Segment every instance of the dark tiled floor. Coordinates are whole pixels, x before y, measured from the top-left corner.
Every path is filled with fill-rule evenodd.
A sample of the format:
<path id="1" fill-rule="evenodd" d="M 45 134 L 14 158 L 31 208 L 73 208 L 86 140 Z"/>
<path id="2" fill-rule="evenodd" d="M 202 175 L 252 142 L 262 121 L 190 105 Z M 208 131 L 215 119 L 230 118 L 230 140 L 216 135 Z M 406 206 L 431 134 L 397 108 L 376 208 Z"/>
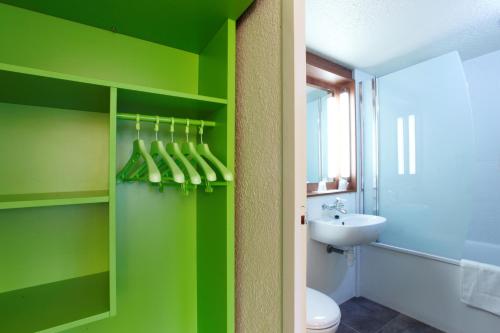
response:
<path id="1" fill-rule="evenodd" d="M 340 327 L 336 333 L 443 333 L 443 332 L 402 314 L 398 312 L 362 297 L 358 297 L 350 300 L 344 303 L 340 306 L 342 318 Z"/>

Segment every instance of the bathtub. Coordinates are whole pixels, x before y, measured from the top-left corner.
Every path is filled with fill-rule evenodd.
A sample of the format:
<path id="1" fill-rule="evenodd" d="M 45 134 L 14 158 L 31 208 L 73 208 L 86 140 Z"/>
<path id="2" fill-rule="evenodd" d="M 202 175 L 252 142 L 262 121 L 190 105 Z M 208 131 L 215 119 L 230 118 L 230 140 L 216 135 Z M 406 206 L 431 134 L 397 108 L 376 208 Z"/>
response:
<path id="1" fill-rule="evenodd" d="M 486 312 L 469 307 L 460 301 L 460 270 L 459 261 L 383 244 L 376 243 L 371 245 L 362 246 L 360 250 L 359 275 L 358 289 L 360 295 L 394 309 L 444 331 L 450 333 L 488 333 L 499 332 L 500 322 L 500 317 Z M 491 258 L 499 255 L 493 255 L 491 244 L 476 244 L 472 242 L 467 245 L 467 258 Z M 500 254 L 500 247 L 494 246 L 496 251 Z"/>

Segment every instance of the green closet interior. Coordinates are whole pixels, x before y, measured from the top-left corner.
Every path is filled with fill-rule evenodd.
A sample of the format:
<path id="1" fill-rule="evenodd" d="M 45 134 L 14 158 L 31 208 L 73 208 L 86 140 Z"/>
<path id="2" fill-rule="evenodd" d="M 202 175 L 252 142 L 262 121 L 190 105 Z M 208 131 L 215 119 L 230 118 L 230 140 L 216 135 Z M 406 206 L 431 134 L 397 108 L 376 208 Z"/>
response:
<path id="1" fill-rule="evenodd" d="M 235 21 L 253 0 L 79 1 L 0 0 L 0 191 L 0 333 L 60 332 L 83 333 L 211 333 L 234 332 L 234 182 L 217 181 L 210 193 L 201 185 L 186 195 L 178 186 L 166 186 L 163 191 L 145 182 L 117 182 L 116 174 L 129 158 L 137 134 L 135 121 L 118 119 L 117 114 L 137 114 L 214 122 L 215 127 L 205 127 L 203 138 L 217 157 L 234 173 L 235 126 Z M 153 122 L 141 122 L 141 138 L 148 144 L 155 138 Z M 160 124 L 159 136 L 165 142 L 170 138 L 169 124 Z M 176 125 L 175 132 L 176 141 L 185 141 L 185 125 Z M 190 127 L 190 141 L 199 140 L 197 125 Z"/>

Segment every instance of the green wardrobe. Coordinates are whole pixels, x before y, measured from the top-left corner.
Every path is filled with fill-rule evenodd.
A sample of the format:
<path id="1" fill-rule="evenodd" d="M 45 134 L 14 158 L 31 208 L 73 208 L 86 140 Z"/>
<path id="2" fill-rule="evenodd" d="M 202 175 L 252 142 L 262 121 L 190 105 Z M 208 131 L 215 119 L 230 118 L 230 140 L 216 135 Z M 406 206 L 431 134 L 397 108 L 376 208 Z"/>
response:
<path id="1" fill-rule="evenodd" d="M 234 333 L 234 181 L 219 180 L 185 187 L 168 181 L 162 187 L 145 181 L 117 181 L 116 175 L 130 157 L 133 141 L 137 138 L 136 115 L 140 114 L 140 137 L 147 145 L 157 137 L 166 142 L 172 139 L 171 125 L 161 122 L 156 134 L 154 119 L 168 120 L 175 116 L 174 141 L 186 141 L 186 122 L 189 122 L 189 141 L 200 141 L 200 124 L 208 124 L 203 130 L 203 140 L 227 168 L 234 174 L 235 126 L 235 21 L 250 4 L 252 0 L 165 0 L 129 1 L 107 0 L 69 1 L 1 0 L 0 5 L 0 205 L 0 333 L 66 332 L 77 333 Z"/>

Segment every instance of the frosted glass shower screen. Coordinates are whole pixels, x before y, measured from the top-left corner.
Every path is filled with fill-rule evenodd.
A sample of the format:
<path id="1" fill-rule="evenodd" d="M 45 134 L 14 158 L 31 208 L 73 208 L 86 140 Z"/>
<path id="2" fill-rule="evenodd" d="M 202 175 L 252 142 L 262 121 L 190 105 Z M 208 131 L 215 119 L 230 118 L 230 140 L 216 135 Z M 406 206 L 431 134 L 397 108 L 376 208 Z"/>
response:
<path id="1" fill-rule="evenodd" d="M 469 87 L 474 124 L 475 144 L 474 155 L 474 179 L 472 192 L 473 198 L 471 204 L 474 209 L 474 216 L 469 226 L 467 239 L 464 245 L 463 258 L 500 266 L 500 120 L 500 68 L 500 50 L 464 62 L 464 67 Z"/>
<path id="2" fill-rule="evenodd" d="M 380 238 L 380 242 L 396 246 L 460 260 L 468 225 L 471 219 L 471 208 L 469 204 L 471 199 L 473 137 L 469 96 L 461 60 L 458 53 L 453 52 L 378 78 L 379 113 L 379 214 L 387 218 L 388 224 Z M 365 197 L 365 213 L 367 207 L 374 207 L 373 202 L 377 198 L 371 194 Z M 365 160 L 366 175 L 373 167 L 372 163 Z M 371 147 L 372 136 L 366 135 L 365 146 Z M 372 185 L 373 179 L 365 177 L 365 189 Z"/>

